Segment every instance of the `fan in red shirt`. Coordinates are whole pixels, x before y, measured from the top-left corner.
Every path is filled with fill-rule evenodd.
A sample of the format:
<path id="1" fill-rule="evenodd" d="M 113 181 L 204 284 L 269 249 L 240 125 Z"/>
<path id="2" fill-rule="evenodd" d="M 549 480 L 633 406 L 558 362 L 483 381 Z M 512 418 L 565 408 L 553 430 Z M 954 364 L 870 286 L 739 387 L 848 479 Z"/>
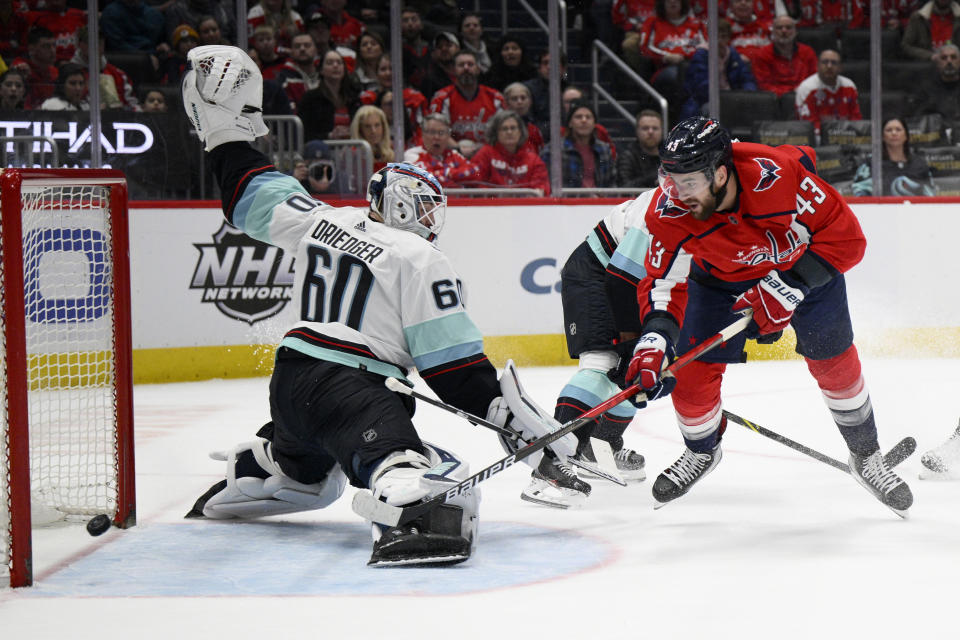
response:
<path id="1" fill-rule="evenodd" d="M 425 115 L 422 132 L 423 144 L 405 150 L 404 162 L 420 167 L 435 176 L 441 183 L 444 188 L 458 188 L 464 186 L 464 182 L 474 177 L 477 172 L 476 166 L 456 150 L 447 146 L 450 136 L 450 125 L 445 115 L 438 113 Z"/>
<path id="2" fill-rule="evenodd" d="M 58 76 L 57 68 L 54 64 L 56 60 L 56 52 L 54 35 L 47 29 L 42 27 L 32 27 L 27 34 L 27 56 L 15 58 L 10 65 L 11 68 L 19 68 L 27 77 L 27 93 L 25 99 L 25 109 L 31 109 L 39 107 L 45 100 L 53 95 L 55 82 Z"/>
<path id="3" fill-rule="evenodd" d="M 456 55 L 454 63 L 456 78 L 454 83 L 437 91 L 428 110 L 445 114 L 451 123 L 451 134 L 454 140 L 459 141 L 465 139 L 479 143 L 483 141 L 486 122 L 506 104 L 500 91 L 478 83 L 479 71 L 474 53 L 467 51 L 461 51 Z"/>
<path id="4" fill-rule="evenodd" d="M 680 497 L 717 465 L 722 455 L 720 444 L 726 424 L 721 403 L 721 383 L 727 364 L 741 362 L 746 338 L 773 342 L 788 325 L 796 331 L 797 350 L 820 387 L 827 406 L 849 450 L 849 465 L 854 478 L 885 505 L 904 517 L 913 501 L 909 486 L 888 467 L 880 451 L 872 405 L 853 338 L 844 274 L 863 258 L 867 243 L 856 217 L 841 195 L 815 173 L 815 160 L 810 149 L 733 142 L 717 121 L 697 116 L 680 122 L 660 144 L 660 182 L 643 217 L 651 241 L 645 262 L 646 276 L 637 287 L 642 334 L 625 374 L 627 383 L 639 383 L 650 400 L 670 393 L 686 447 L 680 458 L 657 477 L 652 489 L 657 508 Z M 676 372 L 676 377 L 661 376 L 662 366 L 734 322 L 744 311 L 753 315 L 747 329 Z"/>
<path id="5" fill-rule="evenodd" d="M 758 51 L 754 56 L 751 63 L 758 87 L 762 90 L 771 91 L 780 96 L 796 89 L 799 84 L 817 71 L 817 57 L 815 51 L 808 45 L 797 42 L 796 22 L 791 16 L 784 15 L 774 18 L 772 42 Z"/>
<path id="6" fill-rule="evenodd" d="M 56 55 L 58 63 L 69 61 L 75 53 L 77 41 L 77 32 L 79 28 L 87 23 L 86 12 L 79 9 L 66 7 L 66 0 L 46 0 L 45 10 L 29 12 L 27 18 L 31 26 L 42 27 L 51 31 L 55 37 Z"/>
<path id="7" fill-rule="evenodd" d="M 817 72 L 800 83 L 796 89 L 796 109 L 798 118 L 812 121 L 818 133 L 824 120 L 861 120 L 862 116 L 859 106 L 859 96 L 857 88 L 851 79 L 840 75 L 841 63 L 840 53 L 826 48 L 820 53 Z"/>
<path id="8" fill-rule="evenodd" d="M 331 41 L 334 45 L 348 47 L 356 51 L 358 47 L 359 40 L 364 30 L 364 23 L 347 13 L 344 9 L 347 0 L 321 0 L 321 10 L 327 18 L 330 30 Z"/>
<path id="9" fill-rule="evenodd" d="M 486 144 L 471 159 L 478 169 L 474 182 L 475 186 L 490 187 L 505 187 L 538 189 L 544 197 L 550 194 L 548 171 L 542 159 L 526 146 L 527 136 L 527 128 L 521 117 L 513 111 L 505 110 L 497 113 L 488 123 L 486 134 Z"/>

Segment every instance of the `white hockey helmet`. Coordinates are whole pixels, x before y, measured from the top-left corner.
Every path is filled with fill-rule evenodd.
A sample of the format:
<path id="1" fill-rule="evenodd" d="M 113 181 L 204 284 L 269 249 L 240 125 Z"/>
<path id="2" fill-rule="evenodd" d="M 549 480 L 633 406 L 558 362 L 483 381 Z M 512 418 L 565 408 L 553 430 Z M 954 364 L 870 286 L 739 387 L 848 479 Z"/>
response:
<path id="1" fill-rule="evenodd" d="M 392 163 L 372 174 L 367 189 L 367 199 L 370 204 L 370 211 L 378 216 L 389 226 L 414 232 L 430 241 L 434 240 L 439 233 L 444 223 L 446 210 L 446 197 L 438 180 L 432 175 L 418 167 L 407 163 Z"/>

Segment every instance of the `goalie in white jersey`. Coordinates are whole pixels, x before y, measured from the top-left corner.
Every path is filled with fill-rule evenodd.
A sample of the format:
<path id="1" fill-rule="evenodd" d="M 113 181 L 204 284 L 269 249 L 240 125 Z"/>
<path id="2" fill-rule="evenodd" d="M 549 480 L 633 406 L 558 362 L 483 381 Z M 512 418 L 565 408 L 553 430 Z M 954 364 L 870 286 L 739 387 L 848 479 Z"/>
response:
<path id="1" fill-rule="evenodd" d="M 241 49 L 217 45 L 196 48 L 188 54 L 193 67 L 183 81 L 184 108 L 204 144 L 221 191 L 225 218 L 247 234 L 295 255 L 294 301 L 300 318 L 280 342 L 270 386 L 271 422 L 259 430 L 257 439 L 215 456 L 227 462 L 226 478 L 201 495 L 188 517 L 247 518 L 323 508 L 339 498 L 348 482 L 395 506 L 409 505 L 438 493 L 469 476 L 467 464 L 451 452 L 420 440 L 412 422 L 413 401 L 384 387 L 385 376 L 407 381 L 407 372 L 413 367 L 444 402 L 517 431 L 520 444 L 557 427 L 520 410 L 511 411 L 500 388 L 515 384 L 505 376 L 501 382 L 483 351 L 482 336 L 462 307 L 458 278 L 447 259 L 432 243 L 445 221 L 446 198 L 437 179 L 412 165 L 392 164 L 374 174 L 368 184 L 369 209 L 337 208 L 311 199 L 296 179 L 279 172 L 248 143 L 267 132 L 260 113 L 261 81 L 258 69 Z M 469 558 L 476 540 L 479 492 L 475 487 L 407 525 L 392 528 L 373 524 L 373 565 L 455 563 Z M 558 455 L 572 455 L 577 441 L 569 435 L 551 445 Z"/>

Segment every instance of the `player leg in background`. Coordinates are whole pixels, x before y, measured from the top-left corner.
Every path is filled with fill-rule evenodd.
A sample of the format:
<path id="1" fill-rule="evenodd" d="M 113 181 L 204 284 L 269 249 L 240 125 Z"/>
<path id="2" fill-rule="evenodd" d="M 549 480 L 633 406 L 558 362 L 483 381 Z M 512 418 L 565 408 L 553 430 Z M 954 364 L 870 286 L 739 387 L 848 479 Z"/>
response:
<path id="1" fill-rule="evenodd" d="M 812 290 L 798 307 L 791 321 L 797 335 L 797 352 L 805 358 L 809 371 L 817 381 L 827 406 L 849 450 L 849 464 L 854 478 L 886 506 L 903 515 L 911 505 L 913 499 L 909 486 L 890 469 L 885 464 L 878 440 L 877 426 L 867 386 L 861 372 L 861 364 L 853 339 L 853 331 L 847 304 L 845 280 L 841 274 L 824 285 Z"/>
<path id="2" fill-rule="evenodd" d="M 256 517 L 325 507 L 339 497 L 347 481 L 354 486 L 371 489 L 376 497 L 397 507 L 415 503 L 469 476 L 468 467 L 448 451 L 421 442 L 410 420 L 410 411 L 401 396 L 384 388 L 382 376 L 338 364 L 314 359 L 281 346 L 270 385 L 272 423 L 259 431 L 259 446 L 228 459 L 227 478 L 202 496 L 193 511 L 210 518 Z M 447 564 L 467 560 L 475 546 L 478 517 L 479 493 L 470 492 L 448 503 L 450 508 L 437 511 L 399 527 L 390 528 L 371 523 L 374 541 L 371 565 L 412 564 Z M 333 477 L 339 477 L 339 492 L 329 490 L 312 501 L 292 492 L 321 494 L 320 488 Z"/>
<path id="3" fill-rule="evenodd" d="M 611 347 L 618 336 L 607 300 L 604 283 L 605 269 L 587 243 L 583 241 L 571 254 L 561 271 L 561 292 L 566 340 L 570 357 L 580 359 L 580 368 L 560 394 L 554 414 L 556 420 L 564 424 L 618 392 L 619 388 L 606 377 L 606 371 L 617 366 L 617 356 Z M 565 508 L 582 504 L 591 491 L 591 486 L 579 478 L 569 465 L 546 453 L 533 474 L 530 483 L 521 495 L 522 499 L 544 505 Z M 612 420 L 600 419 L 600 426 L 586 426 L 575 432 L 579 442 L 578 455 L 592 456 L 588 441 L 592 435 L 609 441 L 619 466 L 631 467 L 634 480 L 645 477 L 643 456 L 623 447 L 622 435 L 636 411 L 628 402 L 610 411 Z"/>
<path id="4" fill-rule="evenodd" d="M 960 479 L 960 423 L 954 432 L 945 442 L 923 454 L 921 462 L 925 469 L 921 471 L 920 479 Z"/>

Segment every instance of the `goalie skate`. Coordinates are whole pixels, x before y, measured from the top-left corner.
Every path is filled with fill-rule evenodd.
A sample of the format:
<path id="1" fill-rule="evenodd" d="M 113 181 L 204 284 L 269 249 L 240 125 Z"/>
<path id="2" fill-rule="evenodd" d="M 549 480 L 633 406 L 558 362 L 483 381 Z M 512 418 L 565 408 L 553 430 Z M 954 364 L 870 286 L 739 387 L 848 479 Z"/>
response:
<path id="1" fill-rule="evenodd" d="M 926 452 L 921 458 L 921 463 L 924 467 L 920 475 L 920 479 L 960 479 L 960 423 L 950 438 L 937 447 Z"/>
<path id="2" fill-rule="evenodd" d="M 458 535 L 463 509 L 449 505 L 441 505 L 424 517 L 430 519 L 430 523 L 426 528 L 419 519 L 405 525 L 385 530 L 374 544 L 372 555 L 367 565 L 376 567 L 408 565 L 410 566 L 456 564 L 469 559 L 471 552 L 471 541 Z"/>
<path id="3" fill-rule="evenodd" d="M 882 454 L 879 449 L 868 456 L 859 456 L 851 452 L 849 459 L 851 474 L 857 481 L 886 506 L 903 518 L 907 517 L 907 512 L 913 501 L 912 493 L 908 485 L 887 466 Z"/>
<path id="4" fill-rule="evenodd" d="M 591 492 L 591 485 L 579 479 L 573 469 L 567 464 L 549 456 L 544 456 L 537 468 L 533 471 L 530 484 L 522 491 L 521 496 L 522 500 L 545 506 L 563 509 L 581 507 Z"/>
<path id="5" fill-rule="evenodd" d="M 612 452 L 617 471 L 624 480 L 641 481 L 646 479 L 645 466 L 645 460 L 643 456 L 630 448 L 622 447 Z M 576 458 L 595 465 L 596 461 L 591 444 L 588 442 L 577 454 Z M 596 477 L 587 469 L 580 467 L 586 477 Z"/>

